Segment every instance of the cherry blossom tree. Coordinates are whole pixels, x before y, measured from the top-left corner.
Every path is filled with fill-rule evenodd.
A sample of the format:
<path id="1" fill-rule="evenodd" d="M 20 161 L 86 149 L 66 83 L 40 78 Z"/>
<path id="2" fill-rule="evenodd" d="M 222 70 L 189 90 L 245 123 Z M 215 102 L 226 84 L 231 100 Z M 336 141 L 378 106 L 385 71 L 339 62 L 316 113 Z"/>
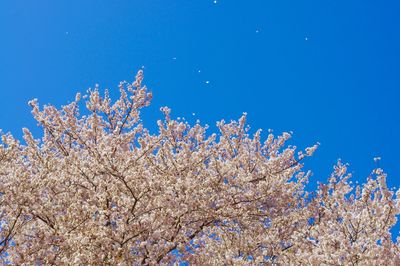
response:
<path id="1" fill-rule="evenodd" d="M 317 190 L 311 192 L 305 189 L 310 173 L 302 171 L 303 160 L 314 153 L 318 145 L 299 151 L 293 146 L 285 144 L 291 136 L 288 132 L 276 137 L 271 132 L 263 138 L 260 130 L 251 135 L 244 115 L 237 121 L 217 123 L 219 133 L 210 134 L 199 122 L 192 126 L 187 122 L 173 119 L 167 107 L 161 108 L 165 118 L 157 122 L 159 133 L 153 134 L 141 123 L 140 110 L 150 104 L 152 94 L 142 85 L 143 73 L 139 71 L 133 83 L 123 82 L 119 84 L 120 98 L 113 103 L 107 91 L 102 95 L 96 87 L 85 96 L 77 95 L 75 101 L 58 109 L 51 105 L 40 107 L 36 99 L 30 102 L 32 114 L 43 130 L 42 139 L 36 139 L 28 129 L 24 129 L 24 143 L 7 134 L 3 134 L 0 149 L 1 234 L 0 251 L 3 264 L 28 265 L 139 265 L 173 264 L 179 258 L 194 265 L 400 265 L 399 246 L 390 233 L 400 209 L 398 193 L 386 187 L 386 174 L 380 169 L 375 169 L 364 185 L 351 185 L 345 164 L 339 161 L 327 183 L 319 185 Z"/>

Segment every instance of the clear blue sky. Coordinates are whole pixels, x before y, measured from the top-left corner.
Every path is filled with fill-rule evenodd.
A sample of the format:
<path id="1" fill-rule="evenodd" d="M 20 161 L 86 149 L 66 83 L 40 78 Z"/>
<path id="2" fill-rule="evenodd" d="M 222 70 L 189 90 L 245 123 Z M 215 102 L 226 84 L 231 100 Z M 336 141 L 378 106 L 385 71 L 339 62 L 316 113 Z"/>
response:
<path id="1" fill-rule="evenodd" d="M 137 69 L 145 66 L 145 82 L 154 93 L 154 101 L 144 114 L 147 126 L 154 127 L 153 119 L 160 117 L 158 107 L 167 105 L 173 109 L 173 114 L 213 125 L 220 119 L 236 119 L 244 112 L 248 112 L 249 123 L 254 128 L 272 129 L 276 132 L 293 131 L 294 137 L 291 143 L 303 148 L 318 141 L 323 143 L 313 158 L 306 162 L 306 168 L 311 168 L 314 173 L 311 183 L 326 179 L 337 159 L 350 163 L 355 180 L 364 180 L 375 165 L 373 157 L 382 156 L 381 166 L 389 173 L 388 180 L 390 187 L 400 185 L 400 54 L 400 1 L 345 0 L 305 1 L 269 0 L 193 0 L 115 0 L 111 1 L 77 0 L 60 1 L 48 0 L 2 0 L 0 6 L 0 127 L 20 138 L 22 126 L 35 127 L 27 101 L 37 97 L 41 103 L 63 104 L 73 99 L 76 92 L 83 91 L 97 83 L 103 88 L 109 88 L 115 91 L 120 80 L 132 80 Z"/>

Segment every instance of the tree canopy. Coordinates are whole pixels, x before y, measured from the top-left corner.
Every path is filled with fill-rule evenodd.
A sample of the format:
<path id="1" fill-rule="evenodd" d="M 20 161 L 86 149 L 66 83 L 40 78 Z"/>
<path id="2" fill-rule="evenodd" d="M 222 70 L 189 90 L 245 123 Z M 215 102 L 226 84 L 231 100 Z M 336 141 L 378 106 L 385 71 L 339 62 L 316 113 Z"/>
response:
<path id="1" fill-rule="evenodd" d="M 141 109 L 149 105 L 153 95 L 142 85 L 143 73 L 139 71 L 133 83 L 120 82 L 120 98 L 112 102 L 108 92 L 102 93 L 96 87 L 84 96 L 77 94 L 75 101 L 60 108 L 48 105 L 41 108 L 36 100 L 31 101 L 32 114 L 43 130 L 43 136 L 37 140 L 28 129 L 24 129 L 24 143 L 7 134 L 3 134 L 0 149 L 0 207 L 1 235 L 0 250 L 3 263 L 34 265 L 138 265 L 172 264 L 179 259 L 197 265 L 361 265 L 400 264 L 399 245 L 392 240 L 391 229 L 396 223 L 400 209 L 398 193 L 387 187 L 385 174 L 382 169 L 374 169 L 363 185 L 352 185 L 345 165 L 340 160 L 326 183 L 320 183 L 316 191 L 308 191 L 305 187 L 311 173 L 302 171 L 304 158 L 312 155 L 318 145 L 300 151 L 285 142 L 292 136 L 288 132 L 276 137 L 271 133 L 262 138 L 261 129 L 250 135 L 245 113 L 238 121 L 218 122 L 218 133 L 209 133 L 206 126 L 173 119 L 167 107 L 161 108 L 165 119 L 157 121 L 158 133 L 154 134 L 143 126 L 140 116 Z"/>

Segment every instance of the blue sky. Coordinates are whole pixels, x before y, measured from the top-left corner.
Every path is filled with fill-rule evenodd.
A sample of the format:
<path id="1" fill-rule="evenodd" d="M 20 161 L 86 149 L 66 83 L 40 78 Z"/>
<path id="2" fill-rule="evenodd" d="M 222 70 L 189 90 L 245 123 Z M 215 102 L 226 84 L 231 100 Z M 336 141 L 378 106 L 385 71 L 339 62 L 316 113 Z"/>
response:
<path id="1" fill-rule="evenodd" d="M 379 165 L 387 171 L 389 186 L 400 186 L 400 138 L 400 74 L 400 1 L 346 0 L 306 0 L 302 1 L 270 0 L 203 0 L 146 0 L 80 1 L 6 0 L 0 2 L 0 128 L 21 137 L 21 127 L 35 127 L 35 121 L 31 118 L 27 101 L 37 97 L 41 103 L 63 104 L 73 99 L 76 92 L 82 92 L 98 83 L 101 88 L 110 88 L 115 96 L 119 80 L 132 80 L 137 70 L 144 66 L 145 82 L 154 94 L 153 104 L 144 113 L 145 124 L 155 129 L 155 119 L 161 117 L 159 108 L 166 105 L 172 108 L 174 115 L 212 125 L 219 119 L 236 119 L 244 112 L 248 112 L 248 121 L 253 128 L 273 129 L 277 133 L 284 131 L 294 131 L 294 137 L 291 143 L 303 148 L 318 141 L 323 143 L 314 157 L 306 162 L 306 168 L 315 172 L 310 182 L 325 181 L 337 158 L 349 163 L 355 180 L 364 181 L 375 165 L 373 158 L 377 156 L 383 157 Z"/>

